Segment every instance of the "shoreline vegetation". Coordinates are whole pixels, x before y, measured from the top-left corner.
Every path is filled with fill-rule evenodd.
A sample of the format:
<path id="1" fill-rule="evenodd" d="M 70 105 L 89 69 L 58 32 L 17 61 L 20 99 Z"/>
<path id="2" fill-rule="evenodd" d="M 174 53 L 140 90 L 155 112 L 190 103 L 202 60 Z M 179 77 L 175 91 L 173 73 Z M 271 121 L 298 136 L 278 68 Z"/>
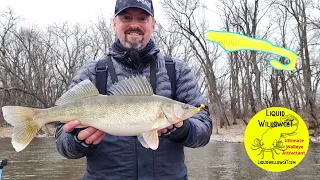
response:
<path id="1" fill-rule="evenodd" d="M 217 135 L 214 131 L 212 134 L 210 141 L 213 142 L 218 142 L 239 143 L 243 143 L 244 139 L 245 125 L 239 125 L 232 125 L 232 127 L 226 128 L 218 128 L 218 133 Z M 55 133 L 55 127 L 49 124 L 42 128 L 42 133 L 38 133 L 36 137 L 37 138 L 47 138 L 54 137 Z M 9 126 L 7 127 L 0 127 L 0 139 L 5 138 L 11 138 L 12 131 L 13 127 Z M 320 144 L 320 136 L 316 137 L 310 136 L 310 143 L 313 143 Z"/>

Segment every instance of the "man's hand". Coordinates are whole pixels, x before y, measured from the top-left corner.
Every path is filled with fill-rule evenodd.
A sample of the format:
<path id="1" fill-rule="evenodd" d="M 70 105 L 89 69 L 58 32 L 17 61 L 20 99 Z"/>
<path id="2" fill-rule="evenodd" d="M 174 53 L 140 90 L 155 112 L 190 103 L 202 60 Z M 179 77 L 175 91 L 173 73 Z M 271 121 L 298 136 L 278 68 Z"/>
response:
<path id="1" fill-rule="evenodd" d="M 173 125 L 171 125 L 166 128 L 159 130 L 158 131 L 158 136 L 161 136 L 161 134 L 164 134 L 168 132 L 168 129 L 170 129 L 170 130 L 174 128 L 175 127 L 175 128 L 179 128 L 183 125 L 183 121 L 179 122 L 175 124 L 174 123 L 174 127 Z"/>
<path id="2" fill-rule="evenodd" d="M 93 127 L 89 127 L 85 129 L 81 131 L 80 131 L 77 137 L 80 140 L 85 140 L 86 144 L 91 144 L 91 143 L 95 145 L 101 142 L 106 133 Z M 70 132 L 74 130 L 74 128 L 81 124 L 80 123 L 78 120 L 74 120 L 67 123 L 63 126 L 63 130 L 66 132 Z"/>

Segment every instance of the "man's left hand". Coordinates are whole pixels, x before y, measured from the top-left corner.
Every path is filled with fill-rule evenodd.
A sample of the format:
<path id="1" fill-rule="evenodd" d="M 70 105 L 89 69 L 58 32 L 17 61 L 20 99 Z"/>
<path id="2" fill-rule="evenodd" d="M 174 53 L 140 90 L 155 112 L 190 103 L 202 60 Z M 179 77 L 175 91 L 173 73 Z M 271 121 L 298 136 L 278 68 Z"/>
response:
<path id="1" fill-rule="evenodd" d="M 171 130 L 175 128 L 179 128 L 183 125 L 183 121 L 179 122 L 173 125 L 171 125 L 166 128 L 159 130 L 158 131 L 158 136 L 162 136 L 160 135 L 165 134 L 169 131 L 167 130 Z"/>

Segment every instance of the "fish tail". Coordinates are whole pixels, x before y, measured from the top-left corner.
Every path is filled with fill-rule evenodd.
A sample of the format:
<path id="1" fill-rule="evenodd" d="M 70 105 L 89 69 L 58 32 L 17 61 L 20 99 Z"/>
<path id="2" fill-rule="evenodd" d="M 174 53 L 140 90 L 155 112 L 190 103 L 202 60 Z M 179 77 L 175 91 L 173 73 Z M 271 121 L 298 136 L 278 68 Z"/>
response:
<path id="1" fill-rule="evenodd" d="M 37 115 L 40 109 L 31 108 L 16 106 L 5 106 L 3 107 L 2 108 L 3 116 L 5 120 L 6 121 L 13 126 L 12 140 L 11 142 L 16 151 L 18 152 L 22 150 L 30 143 L 42 126 L 41 125 L 42 123 L 37 122 L 36 116 Z"/>

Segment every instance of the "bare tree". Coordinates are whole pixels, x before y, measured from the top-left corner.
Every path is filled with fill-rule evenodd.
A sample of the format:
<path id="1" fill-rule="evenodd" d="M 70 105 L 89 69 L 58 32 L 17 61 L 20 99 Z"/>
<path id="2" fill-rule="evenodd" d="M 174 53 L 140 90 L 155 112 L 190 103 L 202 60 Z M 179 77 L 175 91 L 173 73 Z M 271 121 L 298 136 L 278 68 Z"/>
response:
<path id="1" fill-rule="evenodd" d="M 10 97 L 10 93 L 8 89 L 9 85 L 7 81 L 9 78 L 8 72 L 5 70 L 3 66 L 4 62 L 8 55 L 8 48 L 6 47 L 10 46 L 11 40 L 10 40 L 12 35 L 11 34 L 12 29 L 14 29 L 19 21 L 19 17 L 16 17 L 11 9 L 6 10 L 8 11 L 2 12 L 0 14 L 0 39 L 1 37 L 0 46 L 0 99 L 1 97 L 0 106 L 6 105 L 4 104 L 9 103 L 10 103 L 11 99 Z M 4 120 L 0 117 L 0 125 L 5 124 Z M 2 118 L 2 111 L 0 114 Z"/>
<path id="2" fill-rule="evenodd" d="M 165 56 L 182 59 L 189 64 L 194 72 L 197 79 L 201 82 L 200 85 L 200 89 L 205 90 L 206 88 L 205 79 L 203 76 L 202 70 L 198 63 L 194 61 L 191 60 L 195 58 L 195 57 L 193 53 L 189 53 L 192 51 L 192 48 L 189 41 L 185 38 L 180 33 L 176 33 L 174 27 L 170 26 L 170 27 L 166 29 L 161 23 L 158 23 L 154 32 L 153 39 L 154 39 L 156 44 L 163 52 Z"/>
<path id="3" fill-rule="evenodd" d="M 170 0 L 163 0 L 162 3 L 163 7 L 165 10 L 166 14 L 170 21 L 172 26 L 176 29 L 175 32 L 182 35 L 183 37 L 189 41 L 189 44 L 192 48 L 192 53 L 194 54 L 195 58 L 200 64 L 206 78 L 206 82 L 208 86 L 207 90 L 210 103 L 217 103 L 219 110 L 220 125 L 221 127 L 225 125 L 230 126 L 230 124 L 226 115 L 220 95 L 218 94 L 217 83 L 217 79 L 213 67 L 214 62 L 217 58 L 216 47 L 215 48 L 207 42 L 205 35 L 208 27 L 205 22 L 205 19 L 200 20 L 199 15 L 201 11 L 200 2 L 199 0 L 194 1 L 186 0 L 178 0 L 174 1 Z M 211 109 L 212 113 L 214 111 Z"/>
<path id="4" fill-rule="evenodd" d="M 262 76 L 261 71 L 262 67 L 267 65 L 265 60 L 268 55 L 254 51 L 241 51 L 229 53 L 230 79 L 229 92 L 231 100 L 231 108 L 233 123 L 236 124 L 236 118 L 242 117 L 243 122 L 247 123 L 246 118 L 250 116 L 251 112 L 256 113 L 263 108 L 262 98 L 264 98 L 262 92 Z M 250 37 L 266 39 L 272 25 L 271 23 L 263 23 L 263 29 L 258 27 L 259 25 L 267 13 L 271 6 L 270 4 L 262 3 L 258 0 L 251 1 L 245 0 L 231 0 L 223 1 L 221 0 L 219 4 L 219 11 L 221 18 L 223 21 L 223 28 L 230 32 L 236 32 Z"/>
<path id="5" fill-rule="evenodd" d="M 307 13 L 307 9 L 310 4 L 310 1 L 300 0 L 285 0 L 278 2 L 288 13 L 290 13 L 295 20 L 297 24 L 298 39 L 299 45 L 299 52 L 301 60 L 302 65 L 303 81 L 305 101 L 305 105 L 304 106 L 310 114 L 310 124 L 315 130 L 316 137 L 319 133 L 319 129 L 320 125 L 315 111 L 317 108 L 315 102 L 315 97 L 314 92 L 311 81 L 312 74 L 311 67 L 311 61 L 309 49 L 309 45 L 307 33 L 308 32 Z"/>
<path id="6" fill-rule="evenodd" d="M 99 16 L 97 22 L 92 22 L 92 26 L 89 26 L 88 33 L 89 39 L 90 39 L 89 43 L 91 47 L 89 52 L 87 51 L 88 54 L 92 55 L 91 59 L 97 59 L 105 57 L 116 38 L 116 35 L 114 31 L 110 20 L 109 24 L 106 17 L 101 16 L 100 18 Z"/>
<path id="7" fill-rule="evenodd" d="M 280 46 L 294 50 L 299 55 L 295 71 L 289 72 L 275 70 L 269 66 L 266 60 L 272 57 L 279 59 L 283 64 L 287 63 L 286 59 L 265 53 L 246 50 L 222 54 L 222 48 L 215 44 L 207 41 L 206 36 L 208 29 L 207 20 L 203 13 L 207 10 L 200 0 L 161 0 L 168 20 L 167 27 L 159 22 L 152 37 L 165 55 L 185 60 L 191 67 L 199 83 L 201 90 L 208 100 L 216 128 L 226 126 L 230 126 L 229 119 L 235 124 L 240 117 L 245 124 L 249 118 L 263 107 L 276 106 L 285 106 L 297 112 L 304 112 L 309 115 L 308 119 L 309 127 L 315 130 L 314 136 L 319 134 L 319 118 L 320 96 L 319 92 L 320 76 L 320 61 L 319 50 L 320 38 L 319 17 L 314 13 L 310 15 L 311 9 L 320 13 L 320 7 L 316 0 L 272 0 L 268 1 L 250 0 L 232 0 L 220 1 L 220 12 L 222 23 L 222 29 L 231 32 L 235 32 L 255 38 L 268 39 Z M 68 87 L 77 70 L 87 62 L 95 59 L 104 58 L 116 37 L 111 24 L 105 17 L 101 16 L 96 21 L 85 27 L 75 24 L 64 23 L 51 25 L 44 29 L 39 29 L 35 27 L 21 27 L 21 20 L 11 11 L 0 13 L 0 105 L 21 105 L 35 107 L 48 107 L 53 106 L 56 100 Z M 220 59 L 228 60 L 226 64 L 222 65 L 218 63 Z M 4 122 L 0 115 L 0 125 Z"/>

